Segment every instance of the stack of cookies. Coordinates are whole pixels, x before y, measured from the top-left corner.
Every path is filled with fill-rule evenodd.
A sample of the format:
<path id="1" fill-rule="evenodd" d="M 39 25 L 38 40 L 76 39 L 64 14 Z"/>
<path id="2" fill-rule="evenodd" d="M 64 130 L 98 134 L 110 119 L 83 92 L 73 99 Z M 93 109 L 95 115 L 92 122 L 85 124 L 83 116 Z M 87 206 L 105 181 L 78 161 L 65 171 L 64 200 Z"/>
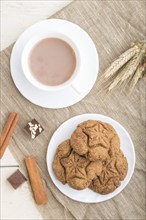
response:
<path id="1" fill-rule="evenodd" d="M 109 124 L 94 120 L 88 120 L 78 125 L 76 129 L 73 133 L 70 139 L 65 141 L 58 146 L 54 159 L 53 164 L 53 169 L 56 176 L 58 180 L 64 184 L 68 183 L 67 184 L 71 187 L 77 190 L 82 190 L 88 187 L 94 191 L 101 194 L 107 194 L 113 192 L 120 184 L 127 174 L 128 166 L 127 160 L 120 148 L 120 140 L 114 128 Z"/>

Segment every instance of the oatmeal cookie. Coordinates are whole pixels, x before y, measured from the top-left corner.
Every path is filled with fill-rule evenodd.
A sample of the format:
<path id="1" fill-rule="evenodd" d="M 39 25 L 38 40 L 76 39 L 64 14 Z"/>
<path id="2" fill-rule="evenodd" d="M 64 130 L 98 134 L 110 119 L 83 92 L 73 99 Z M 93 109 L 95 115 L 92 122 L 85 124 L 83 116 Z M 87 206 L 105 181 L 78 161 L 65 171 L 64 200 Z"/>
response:
<path id="1" fill-rule="evenodd" d="M 58 146 L 53 162 L 53 170 L 58 180 L 64 184 L 66 183 L 65 169 L 64 168 L 61 163 L 61 159 L 65 158 L 70 155 L 72 149 L 70 145 L 70 141 L 68 140 L 67 140 L 63 142 Z"/>
<path id="2" fill-rule="evenodd" d="M 70 140 L 71 145 L 75 152 L 80 155 L 84 155 L 87 154 L 90 161 L 94 161 L 99 160 L 105 161 L 108 157 L 109 155 L 109 150 L 112 149 L 110 153 L 111 154 L 118 151 L 120 147 L 120 141 L 118 136 L 114 128 L 110 125 L 109 124 L 94 120 L 88 120 L 78 125 L 76 129 L 73 133 Z"/>
<path id="3" fill-rule="evenodd" d="M 128 170 L 128 163 L 126 158 L 121 150 L 120 150 L 117 155 L 117 157 L 116 155 L 117 159 L 115 165 L 116 168 L 119 174 L 119 177 L 121 181 L 124 180 L 127 174 Z"/>
<path id="4" fill-rule="evenodd" d="M 61 160 L 61 164 L 64 166 L 66 175 L 66 180 L 68 184 L 69 185 L 73 188 L 79 190 L 85 189 L 86 188 L 90 185 L 90 181 L 87 176 L 86 169 L 90 162 L 88 159 L 77 154 L 73 151 L 72 151 L 70 155 L 66 158 Z"/>
<path id="5" fill-rule="evenodd" d="M 118 151 L 120 152 L 110 158 L 111 159 L 107 160 L 103 166 L 103 168 L 100 176 L 99 176 L 95 179 L 94 179 L 90 185 L 90 188 L 94 191 L 101 194 L 107 194 L 112 192 L 120 185 L 120 181 L 122 181 L 125 177 L 127 173 L 128 169 L 128 165 L 126 157 L 123 154 L 121 150 Z"/>
<path id="6" fill-rule="evenodd" d="M 93 161 L 95 162 L 90 162 L 90 163 L 87 167 L 87 175 L 89 179 L 89 180 L 93 180 L 97 178 L 99 176 L 100 176 L 101 173 L 103 168 L 103 165 L 101 161 Z"/>
<path id="7" fill-rule="evenodd" d="M 65 141 L 59 145 L 54 158 L 53 165 L 53 169 L 56 176 L 59 181 L 60 181 L 64 184 L 68 183 L 68 185 L 75 189 L 80 190 L 87 188 L 91 183 L 91 181 L 101 174 L 102 168 L 102 162 L 100 161 L 92 162 L 87 158 L 85 156 L 81 156 L 74 152 L 75 151 L 71 148 L 69 140 Z"/>

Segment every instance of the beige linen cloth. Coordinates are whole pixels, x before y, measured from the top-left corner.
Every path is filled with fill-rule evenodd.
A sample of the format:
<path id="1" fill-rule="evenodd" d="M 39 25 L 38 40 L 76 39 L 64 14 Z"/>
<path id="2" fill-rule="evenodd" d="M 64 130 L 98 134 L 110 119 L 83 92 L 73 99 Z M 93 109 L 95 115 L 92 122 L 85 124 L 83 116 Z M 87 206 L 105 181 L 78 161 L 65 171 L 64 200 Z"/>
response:
<path id="1" fill-rule="evenodd" d="M 91 92 L 79 103 L 67 108 L 55 110 L 42 108 L 31 103 L 27 100 L 19 93 L 12 80 L 10 72 L 9 63 L 12 47 L 11 46 L 1 52 L 1 130 L 8 116 L 11 111 L 15 111 L 20 113 L 21 119 L 10 142 L 10 149 L 13 153 L 18 161 L 23 172 L 27 177 L 26 169 L 24 163 L 24 158 L 29 155 L 35 155 L 42 176 L 47 189 L 49 203 L 46 205 L 38 207 L 44 219 L 57 220 L 71 219 L 88 220 L 119 220 L 123 219 L 130 220 L 141 220 L 145 219 L 145 186 L 146 182 L 145 177 L 146 172 L 145 165 L 146 160 L 145 155 L 145 97 L 145 86 L 146 80 L 142 79 L 138 84 L 132 94 L 128 96 L 126 91 L 122 93 L 118 90 L 109 97 L 104 97 L 103 93 L 98 94 L 99 88 L 98 81 L 94 86 Z M 55 186 L 52 182 L 47 171 L 46 160 L 47 146 L 52 135 L 59 125 L 71 117 L 85 113 L 98 113 L 106 115 L 116 120 L 124 126 L 131 136 L 135 146 L 136 156 L 136 165 L 133 177 L 125 189 L 118 195 L 112 199 L 98 204 L 85 204 L 74 201 L 63 195 Z M 131 42 L 145 37 L 145 24 L 146 14 L 145 1 L 139 0 L 116 0 L 103 1 L 98 0 L 94 1 L 75 1 L 58 13 L 52 17 L 66 19 L 80 25 L 84 30 L 88 32 L 95 44 L 99 54 L 100 66 L 100 73 L 102 73 L 116 57 L 129 48 Z M 41 123 L 45 130 L 39 137 L 32 141 L 24 130 L 26 123 L 35 117 Z"/>

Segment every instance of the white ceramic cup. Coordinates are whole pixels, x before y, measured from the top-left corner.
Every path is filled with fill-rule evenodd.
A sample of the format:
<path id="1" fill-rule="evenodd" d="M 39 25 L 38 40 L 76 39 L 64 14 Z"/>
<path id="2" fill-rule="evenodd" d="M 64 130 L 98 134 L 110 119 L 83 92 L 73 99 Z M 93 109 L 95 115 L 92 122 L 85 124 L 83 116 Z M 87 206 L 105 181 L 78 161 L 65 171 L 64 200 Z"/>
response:
<path id="1" fill-rule="evenodd" d="M 27 79 L 31 84 L 39 89 L 49 91 L 56 91 L 64 88 L 68 86 L 71 86 L 76 92 L 80 94 L 81 93 L 81 89 L 80 88 L 77 84 L 77 78 L 80 73 L 80 69 L 81 59 L 79 51 L 74 42 L 68 37 L 62 34 L 58 33 L 54 33 L 50 34 L 41 34 L 38 36 L 31 38 L 25 46 L 22 53 L 21 62 L 22 67 L 24 74 Z M 34 78 L 29 67 L 28 61 L 30 52 L 35 45 L 40 41 L 47 38 L 53 38 L 58 38 L 65 41 L 65 42 L 69 44 L 75 53 L 76 59 L 76 66 L 74 72 L 69 80 L 68 80 L 62 84 L 55 86 L 48 86 L 41 83 Z"/>

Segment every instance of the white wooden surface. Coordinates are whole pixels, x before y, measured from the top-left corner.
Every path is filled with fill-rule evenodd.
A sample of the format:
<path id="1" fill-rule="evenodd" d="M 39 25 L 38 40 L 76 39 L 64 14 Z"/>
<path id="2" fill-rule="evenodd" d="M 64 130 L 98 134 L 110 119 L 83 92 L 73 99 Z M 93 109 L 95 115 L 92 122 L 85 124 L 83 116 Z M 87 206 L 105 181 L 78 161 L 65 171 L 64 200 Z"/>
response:
<path id="1" fill-rule="evenodd" d="M 1 50 L 7 47 L 16 40 L 19 35 L 29 26 L 40 20 L 45 19 L 71 2 L 67 0 L 61 0 L 55 1 L 57 0 L 37 1 L 33 0 L 27 1 L 19 0 L 15 1 L 1 0 Z M 0 219 L 3 220 L 38 220 L 43 219 L 37 209 L 33 199 L 30 193 L 29 188 L 30 186 L 28 182 L 24 183 L 21 187 L 16 190 L 13 189 L 6 179 L 14 172 L 18 169 L 16 167 L 8 168 L 0 168 L 0 176 L 1 174 L 0 182 L 0 199 L 1 203 L 0 212 Z M 4 156 L 0 162 L 0 166 L 13 166 L 17 165 L 17 163 L 8 149 L 7 150 Z"/>

